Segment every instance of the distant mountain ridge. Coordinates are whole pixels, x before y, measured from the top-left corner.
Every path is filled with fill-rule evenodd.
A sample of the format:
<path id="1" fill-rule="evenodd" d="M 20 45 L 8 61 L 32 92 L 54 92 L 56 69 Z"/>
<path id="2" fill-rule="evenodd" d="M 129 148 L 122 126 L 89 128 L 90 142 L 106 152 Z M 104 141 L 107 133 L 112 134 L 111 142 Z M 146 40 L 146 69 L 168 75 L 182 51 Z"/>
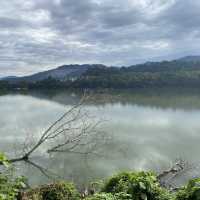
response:
<path id="1" fill-rule="evenodd" d="M 106 66 L 98 64 L 89 65 L 91 64 L 89 64 L 77 65 L 79 64 L 76 64 L 72 65 L 63 65 L 57 68 L 41 72 L 32 75 L 21 77 L 6 77 L 2 79 L 13 83 L 21 81 L 31 82 L 35 82 L 44 80 L 50 77 L 57 80 L 63 81 L 74 78 L 78 78 L 79 77 L 89 69 L 91 68 L 102 67 L 102 68 Z"/>
<path id="2" fill-rule="evenodd" d="M 186 56 L 184 57 L 183 57 L 177 60 L 177 61 L 188 62 L 200 62 L 200 56 Z"/>
<path id="3" fill-rule="evenodd" d="M 6 80 L 10 79 L 17 78 L 17 76 L 7 76 L 5 77 L 1 77 L 0 80 Z"/>
<path id="4" fill-rule="evenodd" d="M 116 73 L 116 71 L 123 70 L 134 72 L 152 72 L 150 73 L 159 72 L 170 72 L 180 70 L 200 70 L 200 56 L 187 56 L 174 60 L 170 61 L 154 62 L 149 62 L 142 64 L 133 65 L 128 67 L 110 67 L 100 64 L 84 64 L 80 65 L 78 64 L 68 65 L 64 65 L 57 68 L 37 73 L 32 75 L 21 77 L 17 77 L 11 76 L 3 78 L 0 80 L 5 80 L 11 83 L 15 83 L 24 81 L 25 82 L 35 82 L 42 81 L 50 77 L 56 80 L 63 81 L 70 80 L 74 79 L 74 80 L 82 76 L 87 76 L 88 74 L 91 75 L 91 72 L 95 71 L 95 73 L 101 73 L 102 71 L 109 70 L 109 74 L 111 72 Z"/>

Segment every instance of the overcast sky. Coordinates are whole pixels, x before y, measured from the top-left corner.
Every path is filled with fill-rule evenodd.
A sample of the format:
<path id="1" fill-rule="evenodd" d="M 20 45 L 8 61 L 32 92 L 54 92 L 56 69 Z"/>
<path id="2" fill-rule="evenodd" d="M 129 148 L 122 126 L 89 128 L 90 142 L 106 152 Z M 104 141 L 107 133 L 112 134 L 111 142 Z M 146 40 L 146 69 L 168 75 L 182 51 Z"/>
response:
<path id="1" fill-rule="evenodd" d="M 153 61 L 165 59 L 171 59 L 188 55 L 198 55 L 200 51 L 200 0 L 0 0 L 0 76 L 29 74 L 55 67 L 62 64 L 79 63 L 100 63 L 110 65 L 129 65 L 150 60 Z"/>

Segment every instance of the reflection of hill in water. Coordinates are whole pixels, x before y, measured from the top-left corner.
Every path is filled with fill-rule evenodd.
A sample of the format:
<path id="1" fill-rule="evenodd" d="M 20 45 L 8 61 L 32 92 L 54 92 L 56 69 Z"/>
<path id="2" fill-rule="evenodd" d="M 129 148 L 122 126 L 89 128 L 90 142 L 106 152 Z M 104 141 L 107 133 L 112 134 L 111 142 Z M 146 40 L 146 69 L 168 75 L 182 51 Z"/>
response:
<path id="1" fill-rule="evenodd" d="M 143 89 L 139 90 L 115 90 L 111 91 L 109 90 L 105 91 L 91 92 L 89 93 L 91 97 L 85 104 L 91 105 L 102 106 L 109 104 L 114 104 L 119 103 L 123 105 L 136 105 L 134 104 L 145 106 L 159 107 L 163 108 L 186 109 L 195 109 L 200 108 L 200 90 L 194 89 L 156 89 L 152 90 L 148 89 Z M 38 98 L 51 100 L 61 104 L 68 105 L 78 103 L 83 93 L 76 91 L 36 91 L 27 94 Z"/>

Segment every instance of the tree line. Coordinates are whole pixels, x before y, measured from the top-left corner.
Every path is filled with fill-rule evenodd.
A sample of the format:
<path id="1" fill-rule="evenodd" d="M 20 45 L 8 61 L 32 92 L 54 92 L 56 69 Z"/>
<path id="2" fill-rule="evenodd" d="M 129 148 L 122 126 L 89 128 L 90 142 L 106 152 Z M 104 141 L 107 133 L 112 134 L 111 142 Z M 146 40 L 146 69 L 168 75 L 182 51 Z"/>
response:
<path id="1" fill-rule="evenodd" d="M 101 67 L 103 66 L 88 69 L 85 73 L 73 80 L 68 77 L 63 81 L 49 77 L 41 81 L 32 82 L 28 81 L 19 81 L 14 83 L 6 81 L 0 81 L 0 89 L 26 88 L 27 89 L 48 89 L 67 88 L 65 89 L 74 88 L 82 89 L 111 88 L 120 89 L 137 88 L 160 87 L 200 87 L 200 63 L 196 62 L 188 62 L 190 63 L 173 61 L 169 62 L 165 61 L 160 63 L 149 63 L 127 67 L 115 68 L 117 67 Z"/>

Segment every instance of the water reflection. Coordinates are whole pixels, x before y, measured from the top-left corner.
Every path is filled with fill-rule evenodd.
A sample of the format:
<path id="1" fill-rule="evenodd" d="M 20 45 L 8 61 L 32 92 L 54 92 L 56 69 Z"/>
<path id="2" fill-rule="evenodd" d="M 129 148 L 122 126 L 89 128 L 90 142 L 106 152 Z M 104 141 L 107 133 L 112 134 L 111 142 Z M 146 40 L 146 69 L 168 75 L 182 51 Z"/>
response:
<path id="1" fill-rule="evenodd" d="M 102 117 L 108 120 L 104 127 L 111 138 L 99 151 L 102 156 L 97 156 L 91 155 L 87 157 L 71 154 L 53 154 L 50 159 L 44 148 L 34 156 L 33 160 L 61 176 L 75 181 L 80 184 L 84 183 L 88 181 L 107 176 L 121 170 L 132 169 L 140 170 L 145 169 L 157 170 L 164 169 L 170 165 L 172 161 L 179 157 L 181 157 L 192 163 L 200 161 L 198 153 L 200 149 L 199 143 L 200 139 L 200 125 L 199 121 L 200 117 L 200 96 L 198 92 L 186 94 L 187 92 L 179 94 L 166 92 L 157 94 L 151 92 L 143 93 L 139 93 L 127 91 L 127 93 L 101 93 L 93 95 L 94 100 L 87 103 L 85 107 L 97 116 Z M 28 133 L 29 134 L 39 135 L 46 127 L 63 113 L 66 108 L 79 101 L 81 94 L 72 92 L 63 92 L 50 94 L 48 93 L 40 93 L 5 95 L 0 97 L 0 111 L 1 115 L 0 122 L 0 132 L 1 136 L 0 145 L 0 149 L 13 156 L 13 149 L 17 154 Z M 19 167 L 29 177 L 32 184 L 42 183 L 48 181 L 44 176 L 38 175 L 40 173 L 34 168 L 25 164 Z M 192 176 L 198 175 L 194 173 L 187 173 L 187 177 L 181 177 L 177 180 L 180 183 Z"/>

